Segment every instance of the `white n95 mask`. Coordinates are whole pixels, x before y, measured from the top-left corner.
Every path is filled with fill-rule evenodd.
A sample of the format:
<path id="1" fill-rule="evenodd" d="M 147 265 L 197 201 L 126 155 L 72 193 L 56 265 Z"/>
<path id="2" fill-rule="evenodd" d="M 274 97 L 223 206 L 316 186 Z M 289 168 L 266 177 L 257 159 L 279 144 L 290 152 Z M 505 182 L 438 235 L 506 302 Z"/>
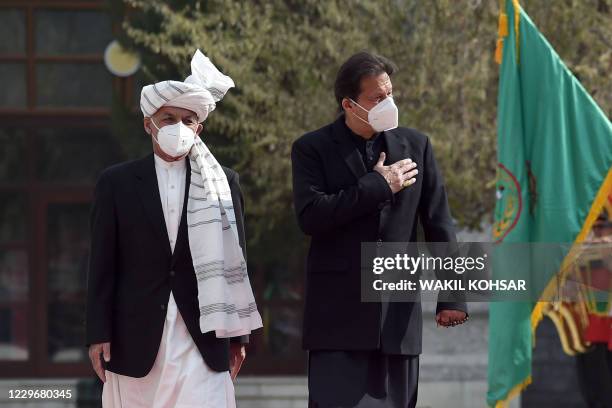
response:
<path id="1" fill-rule="evenodd" d="M 350 98 L 348 99 L 352 102 L 368 113 L 368 120 L 367 122 L 359 116 L 355 115 L 358 119 L 368 124 L 377 132 L 379 132 L 393 129 L 398 127 L 398 109 L 392 97 L 388 96 L 376 105 L 369 111 Z"/>
<path id="2" fill-rule="evenodd" d="M 178 122 L 172 125 L 167 125 L 159 128 L 151 118 L 151 123 L 157 128 L 158 132 L 157 137 L 153 136 L 160 147 L 166 154 L 172 157 L 177 157 L 186 155 L 191 149 L 195 141 L 195 132 L 181 121 Z"/>

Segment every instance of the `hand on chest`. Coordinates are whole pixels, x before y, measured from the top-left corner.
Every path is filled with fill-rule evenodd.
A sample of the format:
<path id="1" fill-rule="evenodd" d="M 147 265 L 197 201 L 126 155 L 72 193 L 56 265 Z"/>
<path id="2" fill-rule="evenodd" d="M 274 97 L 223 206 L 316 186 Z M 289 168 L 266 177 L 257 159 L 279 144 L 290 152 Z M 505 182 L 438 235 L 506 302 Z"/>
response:
<path id="1" fill-rule="evenodd" d="M 346 148 L 344 152 L 340 150 L 330 152 L 328 160 L 325 160 L 325 185 L 327 194 L 333 194 L 345 189 L 358 185 L 358 180 L 369 172 L 376 171 L 371 164 L 366 152 L 366 156 L 356 148 L 350 150 Z M 395 200 L 402 199 L 419 197 L 422 186 L 423 178 L 425 174 L 423 167 L 423 156 L 418 152 L 412 152 L 402 145 L 401 148 L 393 145 L 393 149 L 385 148 L 384 150 L 386 157 L 384 161 L 384 166 L 390 166 L 388 171 L 396 171 L 392 165 L 406 159 L 410 159 L 415 162 L 418 173 L 415 177 L 415 182 L 395 194 Z M 374 164 L 379 160 L 379 154 L 374 158 Z"/>

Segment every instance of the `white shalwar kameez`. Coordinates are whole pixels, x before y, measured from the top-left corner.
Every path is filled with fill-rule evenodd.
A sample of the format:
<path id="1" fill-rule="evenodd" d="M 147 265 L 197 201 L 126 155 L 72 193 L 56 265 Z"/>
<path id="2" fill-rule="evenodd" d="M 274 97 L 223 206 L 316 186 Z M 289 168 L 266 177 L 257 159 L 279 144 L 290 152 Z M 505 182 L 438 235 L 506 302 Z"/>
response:
<path id="1" fill-rule="evenodd" d="M 162 337 L 158 353 L 151 371 L 144 378 L 134 378 L 106 371 L 106 382 L 103 388 L 102 403 L 105 408 L 235 408 L 234 388 L 229 372 L 215 372 L 207 366 L 187 329 L 171 292 Z M 174 251 L 183 205 L 185 188 L 186 168 L 186 160 L 169 163 L 155 155 L 155 167 L 164 216 L 172 251 Z"/>

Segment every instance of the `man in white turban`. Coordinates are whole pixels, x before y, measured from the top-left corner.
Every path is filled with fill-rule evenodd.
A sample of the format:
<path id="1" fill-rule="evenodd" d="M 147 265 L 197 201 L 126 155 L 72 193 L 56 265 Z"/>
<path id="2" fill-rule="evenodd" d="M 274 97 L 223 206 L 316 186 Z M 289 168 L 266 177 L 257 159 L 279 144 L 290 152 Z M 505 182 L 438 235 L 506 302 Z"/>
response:
<path id="1" fill-rule="evenodd" d="M 97 182 L 91 218 L 92 237 L 88 287 L 87 316 L 87 341 L 93 368 L 104 384 L 102 399 L 104 408 L 127 407 L 159 408 L 172 407 L 235 407 L 234 389 L 232 384 L 246 355 L 245 348 L 251 331 L 262 326 L 247 274 L 244 225 L 244 204 L 236 172 L 219 164 L 200 138 L 203 122 L 234 83 L 231 78 L 222 74 L 198 49 L 191 62 L 192 74 L 183 81 L 165 81 L 143 87 L 140 104 L 145 130 L 152 138 L 154 153 L 142 159 L 116 165 L 105 170 Z"/>

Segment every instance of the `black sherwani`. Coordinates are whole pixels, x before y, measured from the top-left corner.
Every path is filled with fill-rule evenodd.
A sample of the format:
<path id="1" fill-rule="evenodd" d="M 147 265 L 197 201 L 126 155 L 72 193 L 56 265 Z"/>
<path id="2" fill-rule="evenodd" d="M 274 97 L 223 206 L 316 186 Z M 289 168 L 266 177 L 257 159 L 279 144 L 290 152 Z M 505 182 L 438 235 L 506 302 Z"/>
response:
<path id="1" fill-rule="evenodd" d="M 158 187 L 153 153 L 142 159 L 116 165 L 104 170 L 97 183 L 91 217 L 91 248 L 88 278 L 86 345 L 111 341 L 111 359 L 105 368 L 118 374 L 134 377 L 144 377 L 153 366 L 160 344 L 169 297 L 171 291 L 187 328 L 207 365 L 215 371 L 227 371 L 229 367 L 229 339 L 217 339 L 214 332 L 202 334 L 199 328 L 199 309 L 197 297 L 197 284 L 188 241 L 186 215 L 190 178 L 190 167 L 187 159 L 185 196 L 175 249 L 172 253 L 166 228 Z M 223 166 L 231 190 L 240 244 L 246 257 L 244 234 L 243 203 L 237 173 Z M 230 340 L 248 343 L 248 335 Z"/>
<path id="2" fill-rule="evenodd" d="M 442 177 L 435 161 L 431 144 L 428 137 L 413 129 L 401 128 L 383 132 L 378 136 L 384 139 L 383 149 L 387 155 L 385 166 L 409 157 L 416 163 L 419 171 L 415 184 L 394 194 L 385 180 L 379 173 L 368 169 L 352 133 L 345 123 L 345 118 L 342 114 L 335 122 L 301 137 L 293 144 L 292 153 L 294 204 L 299 226 L 311 239 L 306 268 L 306 287 L 303 332 L 303 347 L 311 352 L 328 351 L 374 351 L 387 355 L 418 356 L 421 352 L 422 330 L 421 303 L 390 303 L 384 307 L 379 303 L 361 302 L 361 242 L 415 242 L 417 237 L 417 222 L 421 222 L 427 242 L 454 242 L 456 238 Z M 438 310 L 451 309 L 466 311 L 465 302 L 438 303 Z M 322 384 L 313 384 L 319 377 L 310 372 L 311 398 L 314 385 L 320 393 L 327 393 Z M 405 369 L 413 373 L 415 369 L 408 364 Z M 368 366 L 362 360 L 359 366 Z M 348 363 L 347 369 L 356 368 Z"/>

